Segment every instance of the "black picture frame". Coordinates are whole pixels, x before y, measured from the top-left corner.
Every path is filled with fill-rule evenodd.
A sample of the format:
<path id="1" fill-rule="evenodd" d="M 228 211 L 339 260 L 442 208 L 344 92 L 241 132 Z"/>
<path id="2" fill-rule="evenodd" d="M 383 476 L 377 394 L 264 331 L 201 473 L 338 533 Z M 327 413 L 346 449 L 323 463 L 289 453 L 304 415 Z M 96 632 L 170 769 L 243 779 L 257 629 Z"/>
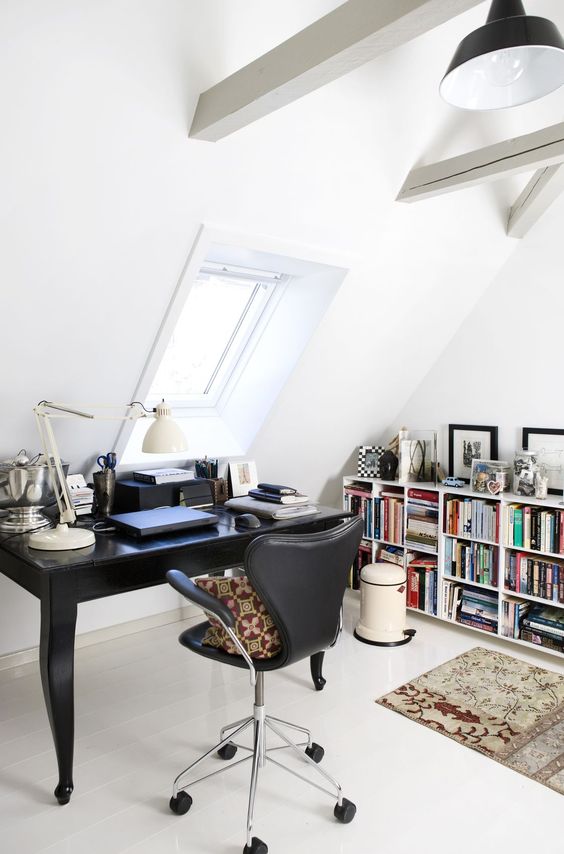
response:
<path id="1" fill-rule="evenodd" d="M 385 450 L 384 446 L 373 445 L 371 446 L 360 446 L 358 449 L 358 465 L 357 469 L 359 477 L 380 477 L 380 465 L 379 460 Z"/>
<path id="2" fill-rule="evenodd" d="M 562 452 L 563 458 L 560 464 L 564 465 L 564 429 L 556 428 L 536 428 L 524 427 L 522 430 L 522 446 L 524 450 L 543 450 L 538 447 L 539 443 L 533 441 L 533 437 L 537 436 L 542 437 L 558 437 L 559 441 L 555 443 L 549 443 L 549 447 L 556 449 L 559 445 Z M 549 475 L 549 481 L 548 492 L 553 495 L 563 495 L 563 489 L 555 487 L 554 480 L 551 485 L 550 473 L 551 465 L 540 453 L 538 461 L 547 467 Z M 563 482 L 562 472 L 559 475 L 559 483 Z"/>
<path id="3" fill-rule="evenodd" d="M 498 460 L 498 427 L 460 424 L 449 424 L 449 476 L 459 478 L 466 483 L 470 483 L 472 459 Z M 463 442 L 475 444 L 479 442 L 481 446 L 485 441 L 485 447 L 480 447 L 480 454 L 473 456 L 471 450 L 469 460 L 465 463 L 467 454 Z M 474 433 L 475 438 L 471 439 Z"/>

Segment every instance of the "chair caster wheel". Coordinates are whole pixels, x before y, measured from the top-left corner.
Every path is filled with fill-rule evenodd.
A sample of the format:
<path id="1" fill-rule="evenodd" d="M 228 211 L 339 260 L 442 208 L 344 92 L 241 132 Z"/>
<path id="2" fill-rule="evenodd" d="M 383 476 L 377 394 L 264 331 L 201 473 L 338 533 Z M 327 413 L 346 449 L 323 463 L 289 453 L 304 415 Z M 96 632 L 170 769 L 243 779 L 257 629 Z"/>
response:
<path id="1" fill-rule="evenodd" d="M 350 823 L 353 819 L 356 813 L 356 805 L 345 798 L 342 798 L 342 805 L 336 804 L 334 810 L 334 817 L 340 822 L 344 824 Z"/>
<path id="2" fill-rule="evenodd" d="M 268 847 L 263 841 L 256 837 L 252 837 L 251 846 L 245 845 L 243 850 L 243 854 L 268 854 Z"/>
<path id="3" fill-rule="evenodd" d="M 233 743 L 229 742 L 217 751 L 217 755 L 224 760 L 230 760 L 236 755 L 237 751 L 237 747 Z"/>
<path id="4" fill-rule="evenodd" d="M 319 764 L 322 760 L 324 756 L 324 748 L 317 744 L 314 741 L 311 745 L 305 748 L 305 754 L 316 763 Z"/>
<path id="5" fill-rule="evenodd" d="M 192 797 L 186 792 L 180 791 L 176 797 L 171 797 L 169 804 L 171 811 L 177 815 L 184 815 L 189 811 L 192 805 L 193 801 Z"/>

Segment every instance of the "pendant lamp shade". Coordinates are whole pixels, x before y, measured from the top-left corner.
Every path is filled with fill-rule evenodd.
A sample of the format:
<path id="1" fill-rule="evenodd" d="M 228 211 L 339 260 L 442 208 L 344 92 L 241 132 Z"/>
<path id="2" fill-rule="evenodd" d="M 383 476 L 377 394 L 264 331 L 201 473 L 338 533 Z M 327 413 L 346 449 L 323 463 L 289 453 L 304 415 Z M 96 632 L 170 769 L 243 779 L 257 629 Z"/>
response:
<path id="1" fill-rule="evenodd" d="M 472 110 L 491 110 L 512 107 L 538 99 L 564 85 L 564 41 L 556 25 L 547 19 L 526 14 L 521 0 L 493 0 L 486 24 L 465 37 L 460 44 L 440 85 L 440 95 L 449 103 L 460 108 Z"/>
<path id="2" fill-rule="evenodd" d="M 155 408 L 155 419 L 145 434 L 141 450 L 145 453 L 176 453 L 186 451 L 188 447 L 185 435 L 179 425 L 172 419 L 170 407 L 164 401 Z"/>

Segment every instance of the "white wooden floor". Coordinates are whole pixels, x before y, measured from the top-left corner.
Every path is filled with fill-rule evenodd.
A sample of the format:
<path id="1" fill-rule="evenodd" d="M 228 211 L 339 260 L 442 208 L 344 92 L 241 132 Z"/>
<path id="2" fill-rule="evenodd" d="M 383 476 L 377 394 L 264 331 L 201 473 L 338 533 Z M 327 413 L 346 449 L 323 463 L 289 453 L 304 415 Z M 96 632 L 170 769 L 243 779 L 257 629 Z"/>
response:
<path id="1" fill-rule="evenodd" d="M 181 648 L 175 640 L 184 624 L 173 624 L 77 651 L 76 661 L 76 729 L 75 792 L 69 806 L 58 807 L 51 794 L 56 782 L 54 754 L 36 664 L 0 673 L 0 850 L 5 854 L 119 854 L 241 854 L 244 845 L 248 763 L 193 789 L 194 805 L 186 816 L 176 817 L 167 809 L 172 779 L 190 761 L 214 743 L 221 724 L 245 716 L 251 708 L 251 691 L 245 671 L 211 664 Z M 345 794 L 358 805 L 355 822 L 342 827 L 332 817 L 334 801 L 272 766 L 265 769 L 259 787 L 255 833 L 269 845 L 269 854 L 392 854 L 519 851 L 562 852 L 563 797 L 374 703 L 375 698 L 476 644 L 489 645 L 487 638 L 421 617 L 409 617 L 418 634 L 410 645 L 388 650 L 362 645 L 351 636 L 359 605 L 353 594 L 346 601 L 345 629 L 340 645 L 326 656 L 327 687 L 320 694 L 313 691 L 307 662 L 267 677 L 267 711 L 310 727 L 326 751 L 324 766 L 342 782 Z M 496 648 L 562 672 L 559 661 L 499 643 Z M 212 759 L 211 770 L 222 760 Z"/>

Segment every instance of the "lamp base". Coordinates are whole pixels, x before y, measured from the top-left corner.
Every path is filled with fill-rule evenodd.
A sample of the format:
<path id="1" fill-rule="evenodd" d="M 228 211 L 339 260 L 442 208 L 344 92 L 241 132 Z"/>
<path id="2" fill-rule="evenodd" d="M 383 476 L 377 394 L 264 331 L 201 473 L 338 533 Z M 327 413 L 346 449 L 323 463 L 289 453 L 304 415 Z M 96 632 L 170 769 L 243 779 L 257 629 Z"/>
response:
<path id="1" fill-rule="evenodd" d="M 35 549 L 56 551 L 77 549 L 89 546 L 95 544 L 95 535 L 93 531 L 88 530 L 81 528 L 71 528 L 65 523 L 59 523 L 54 530 L 44 531 L 30 534 L 29 539 L 29 546 Z"/>

